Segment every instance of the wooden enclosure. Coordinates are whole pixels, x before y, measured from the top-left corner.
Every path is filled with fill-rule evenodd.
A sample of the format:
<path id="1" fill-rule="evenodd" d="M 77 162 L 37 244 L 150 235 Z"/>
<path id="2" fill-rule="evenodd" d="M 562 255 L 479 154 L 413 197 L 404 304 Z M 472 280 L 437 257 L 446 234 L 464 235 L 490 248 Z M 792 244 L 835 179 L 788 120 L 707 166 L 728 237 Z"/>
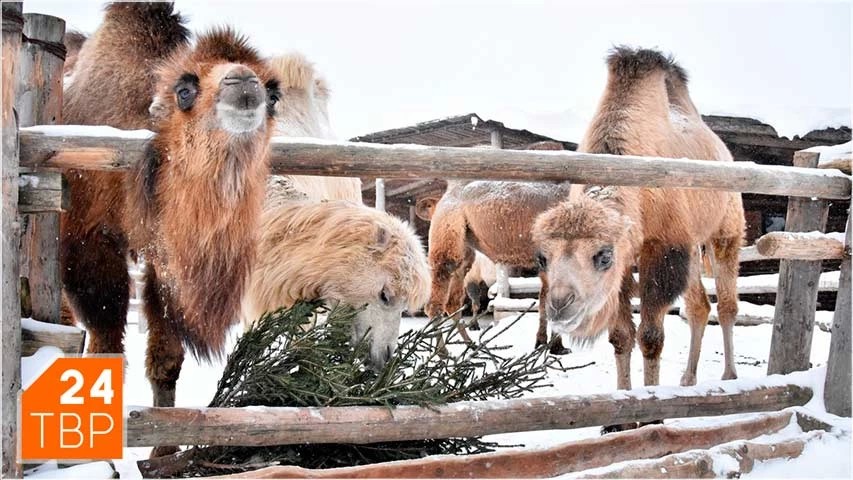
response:
<path id="1" fill-rule="evenodd" d="M 3 3 L 3 144 L 2 357 L 2 477 L 20 477 L 17 454 L 17 397 L 20 387 L 21 325 L 21 270 L 26 263 L 34 315 L 45 321 L 59 321 L 58 211 L 65 207 L 60 172 L 66 168 L 123 171 L 140 160 L 151 134 L 96 127 L 51 127 L 61 121 L 61 62 L 57 61 L 64 26 L 46 16 L 22 15 L 21 3 Z M 161 443 L 257 445 L 259 427 L 263 432 L 280 431 L 279 435 L 262 437 L 277 442 L 371 441 L 409 439 L 445 435 L 460 436 L 554 428 L 566 428 L 662 418 L 776 410 L 808 402 L 812 391 L 797 385 L 778 385 L 732 393 L 718 392 L 692 393 L 688 388 L 671 398 L 651 392 L 648 397 L 622 399 L 609 395 L 447 405 L 432 410 L 404 406 L 393 410 L 355 407 L 324 409 L 318 419 L 307 409 L 275 409 L 219 411 L 170 408 L 131 410 L 127 421 L 129 447 Z M 792 231 L 824 230 L 826 220 L 826 199 L 851 199 L 851 177 L 837 170 L 817 169 L 816 153 L 797 154 L 795 167 L 593 154 L 564 151 L 531 151 L 292 141 L 275 140 L 270 161 L 273 172 L 286 174 L 426 179 L 438 176 L 446 179 L 541 180 L 653 187 L 702 188 L 790 197 L 787 227 Z M 850 351 L 850 220 L 845 241 L 818 245 L 809 238 L 785 237 L 785 245 L 772 248 L 773 256 L 784 259 L 779 282 L 769 373 L 787 373 L 808 368 L 821 259 L 842 259 L 825 392 L 827 410 L 850 417 Z M 28 261 L 20 256 L 22 212 L 38 213 L 29 220 Z M 19 175 L 41 175 L 45 180 L 41 194 L 20 187 Z M 33 72 L 20 79 L 18 72 Z"/>

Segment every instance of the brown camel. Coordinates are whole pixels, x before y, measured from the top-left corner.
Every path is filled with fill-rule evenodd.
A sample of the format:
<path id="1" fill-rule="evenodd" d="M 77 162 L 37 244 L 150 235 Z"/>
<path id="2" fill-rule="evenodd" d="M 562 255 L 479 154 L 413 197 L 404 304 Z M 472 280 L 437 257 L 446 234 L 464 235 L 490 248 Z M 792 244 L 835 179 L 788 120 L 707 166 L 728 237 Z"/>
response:
<path id="1" fill-rule="evenodd" d="M 512 267 L 531 268 L 536 266 L 530 230 L 535 217 L 568 196 L 571 186 L 567 183 L 474 181 L 465 183 L 450 182 L 446 192 L 435 206 L 429 233 L 429 259 L 433 275 L 430 299 L 425 310 L 430 317 L 443 313 L 450 314 L 460 309 L 464 301 L 464 278 L 475 258 L 476 249 L 493 261 Z M 536 346 L 547 344 L 547 319 L 544 309 L 547 292 L 547 280 L 543 271 L 540 275 L 543 287 L 540 291 L 540 322 L 536 337 Z M 557 354 L 567 353 L 559 335 L 552 335 L 551 352 Z"/>
<path id="2" fill-rule="evenodd" d="M 710 307 L 701 280 L 697 244 L 711 245 L 717 262 L 718 313 L 724 336 L 725 364 L 723 379 L 736 378 L 731 332 L 737 311 L 736 281 L 739 267 L 738 256 L 744 233 L 744 217 L 740 194 L 696 189 L 613 187 L 588 186 L 574 189 L 570 199 L 539 216 L 533 228 L 533 238 L 539 250 L 537 256 L 550 281 L 546 312 L 555 331 L 560 331 L 581 342 L 592 339 L 607 330 L 616 356 L 617 389 L 631 389 L 630 357 L 636 335 L 629 302 L 636 286 L 630 270 L 635 264 L 639 267 L 641 312 L 638 341 L 644 360 L 645 386 L 659 383 L 659 362 L 664 339 L 663 317 L 675 298 L 684 293 L 691 330 L 689 361 L 681 381 L 682 385 L 694 385 L 702 338 Z M 732 157 L 721 140 L 705 125 L 688 95 L 686 73 L 673 60 L 656 51 L 616 48 L 608 58 L 609 76 L 603 97 L 579 149 L 584 152 L 731 161 Z"/>
<path id="3" fill-rule="evenodd" d="M 152 127 L 156 132 L 143 159 L 128 175 L 98 172 L 68 172 L 72 203 L 63 223 L 62 239 L 63 285 L 75 317 L 91 331 L 90 353 L 122 353 L 128 301 L 127 249 L 139 251 L 148 263 L 144 296 L 145 312 L 149 325 L 147 374 L 154 392 L 154 406 L 174 406 L 175 387 L 186 347 L 203 360 L 222 353 L 227 329 L 238 320 L 241 297 L 255 253 L 255 238 L 268 168 L 269 141 L 274 127 L 273 110 L 279 94 L 278 83 L 254 49 L 230 29 L 213 30 L 199 37 L 192 48 L 180 16 L 166 3 L 114 3 L 107 6 L 104 22 L 80 50 L 74 77 L 65 93 L 64 120 L 70 124 L 108 125 L 128 129 Z M 149 121 L 149 105 L 155 92 L 161 103 L 155 122 Z"/>

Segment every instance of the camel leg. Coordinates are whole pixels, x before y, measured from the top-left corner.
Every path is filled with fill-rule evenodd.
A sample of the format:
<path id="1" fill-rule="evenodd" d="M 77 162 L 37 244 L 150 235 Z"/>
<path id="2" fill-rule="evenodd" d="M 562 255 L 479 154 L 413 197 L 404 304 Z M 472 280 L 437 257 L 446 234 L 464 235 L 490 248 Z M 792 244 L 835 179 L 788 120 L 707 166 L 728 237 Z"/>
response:
<path id="1" fill-rule="evenodd" d="M 641 321 L 638 332 L 639 347 L 644 357 L 644 385 L 659 385 L 660 357 L 664 342 L 663 319 L 672 302 L 686 289 L 694 246 L 690 245 L 665 245 L 652 241 L 644 244 L 641 251 L 639 269 L 640 279 Z"/>
<path id="2" fill-rule="evenodd" d="M 609 333 L 609 342 L 613 345 L 617 377 L 617 389 L 622 390 L 632 389 L 630 367 L 631 357 L 636 335 L 636 328 L 633 321 L 633 315 L 630 302 L 634 292 L 634 280 L 630 268 L 623 277 L 622 288 L 620 292 L 620 302 L 616 316 L 610 324 Z M 602 426 L 602 434 L 621 431 L 636 428 L 638 423 L 634 422 L 625 424 Z"/>
<path id="3" fill-rule="evenodd" d="M 704 332 L 707 323 L 710 310 L 710 305 L 704 288 L 701 281 L 701 263 L 697 259 L 691 270 L 684 298 L 687 316 L 690 326 L 691 336 L 689 354 L 686 368 L 680 382 L 681 386 L 691 386 L 696 384 L 696 376 Z"/>
<path id="4" fill-rule="evenodd" d="M 126 245 L 123 238 L 119 238 L 96 231 L 82 238 L 64 233 L 61 246 L 62 264 L 62 278 L 65 295 L 73 311 L 73 316 L 86 327 L 90 335 L 88 352 L 95 354 L 121 354 L 125 351 L 123 343 L 129 300 L 129 276 L 125 259 Z"/>
<path id="5" fill-rule="evenodd" d="M 725 380 L 737 378 L 733 347 L 733 327 L 735 323 L 738 310 L 737 281 L 739 269 L 739 252 L 740 238 L 725 238 L 712 240 L 715 257 L 717 275 L 715 279 L 717 290 L 717 306 L 719 322 L 721 326 L 723 335 L 725 367 L 722 379 Z"/>
<path id="6" fill-rule="evenodd" d="M 153 392 L 153 406 L 158 407 L 173 407 L 175 403 L 175 389 L 184 358 L 184 350 L 176 323 L 180 317 L 178 310 L 172 305 L 171 294 L 158 280 L 153 266 L 149 265 L 145 275 L 144 300 L 144 309 L 148 324 L 148 342 L 146 356 L 146 374 Z M 151 453 L 151 458 L 175 453 L 179 448 L 175 446 L 156 446 Z"/>

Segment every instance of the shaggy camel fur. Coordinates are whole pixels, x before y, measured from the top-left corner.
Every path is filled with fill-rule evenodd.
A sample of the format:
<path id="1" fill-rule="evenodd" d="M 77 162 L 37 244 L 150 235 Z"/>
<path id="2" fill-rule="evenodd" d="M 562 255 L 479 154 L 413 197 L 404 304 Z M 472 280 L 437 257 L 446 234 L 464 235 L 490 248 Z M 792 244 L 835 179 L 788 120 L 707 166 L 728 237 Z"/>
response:
<path id="1" fill-rule="evenodd" d="M 187 44 L 188 33 L 169 3 L 115 3 L 107 6 L 104 23 L 82 47 L 74 79 L 67 91 L 64 118 L 67 123 L 109 125 L 122 128 L 153 127 L 156 132 L 142 161 L 127 175 L 86 172 L 70 172 L 71 206 L 63 226 L 62 251 L 64 286 L 76 318 L 86 325 L 91 334 L 91 353 L 121 353 L 128 299 L 128 278 L 126 256 L 129 246 L 142 254 L 148 263 L 144 299 L 145 313 L 149 326 L 147 374 L 152 385 L 155 406 L 173 406 L 175 389 L 186 345 L 198 358 L 221 355 L 228 328 L 239 319 L 240 300 L 255 253 L 255 234 L 263 198 L 270 138 L 274 126 L 273 109 L 279 94 L 275 77 L 245 40 L 228 29 L 212 31 L 200 37 L 192 49 Z M 163 104 L 153 125 L 149 125 L 148 106 L 155 91 Z"/>
<path id="2" fill-rule="evenodd" d="M 257 267 L 253 270 L 243 305 L 243 323 L 247 326 L 268 311 L 291 305 L 299 299 L 322 299 L 365 308 L 355 321 L 353 335 L 357 339 L 370 329 L 371 363 L 383 364 L 396 345 L 401 313 L 406 306 L 411 310 L 420 309 L 428 295 L 429 271 L 420 241 L 412 231 L 391 215 L 361 206 L 360 179 L 324 177 L 274 176 L 269 183 L 262 221 Z M 329 93 L 326 82 L 316 75 L 311 64 L 298 53 L 272 59 L 271 64 L 282 80 L 281 87 L 288 102 L 276 110 L 277 134 L 287 136 L 308 136 L 329 138 L 330 134 L 327 109 Z M 329 202 L 324 200 L 351 200 Z"/>
<path id="3" fill-rule="evenodd" d="M 72 75 L 76 66 L 78 55 L 88 37 L 85 34 L 76 30 L 70 30 L 65 33 L 63 40 L 63 43 L 66 49 L 66 57 L 63 69 L 63 73 L 66 78 Z"/>
<path id="4" fill-rule="evenodd" d="M 509 182 L 474 181 L 466 183 L 451 182 L 446 192 L 435 207 L 429 233 L 429 261 L 433 273 L 431 295 L 425 311 L 430 317 L 443 313 L 451 314 L 461 308 L 464 298 L 464 278 L 475 258 L 474 250 L 480 251 L 493 261 L 512 267 L 535 268 L 534 249 L 530 232 L 535 217 L 568 196 L 571 186 L 567 183 Z M 547 343 L 547 320 L 544 309 L 547 287 L 540 290 L 540 324 L 536 337 L 536 346 Z M 566 353 L 559 335 L 552 335 L 552 353 Z M 547 280 L 542 272 L 543 286 L 547 286 Z"/>
<path id="5" fill-rule="evenodd" d="M 310 202 L 284 202 L 265 211 L 262 218 L 258 260 L 251 276 L 243 307 L 243 317 L 246 322 L 256 321 L 264 312 L 291 305 L 301 299 L 339 301 L 357 308 L 367 305 L 354 322 L 353 339 L 361 338 L 369 330 L 371 364 L 382 366 L 396 347 L 402 310 L 416 311 L 426 302 L 429 290 L 429 270 L 421 242 L 410 227 L 392 216 L 368 207 L 344 201 Z"/>
<path id="6" fill-rule="evenodd" d="M 631 389 L 630 356 L 636 334 L 629 303 L 635 288 L 631 267 L 639 266 L 641 311 L 638 342 L 644 358 L 645 386 L 659 383 L 659 362 L 664 339 L 663 317 L 675 298 L 684 293 L 691 330 L 689 361 L 681 381 L 682 385 L 694 385 L 703 332 L 708 319 L 709 303 L 701 281 L 697 245 L 711 245 L 716 256 L 718 309 L 724 340 L 725 360 L 724 379 L 736 378 L 732 334 L 737 308 L 736 282 L 739 265 L 738 256 L 744 233 L 744 217 L 740 194 L 696 189 L 609 187 L 588 186 L 575 189 L 570 199 L 541 215 L 532 229 L 540 263 L 547 272 L 550 283 L 546 309 L 553 328 L 581 341 L 596 337 L 606 329 L 615 351 L 618 389 Z M 706 126 L 688 95 L 686 74 L 675 62 L 656 51 L 617 48 L 608 56 L 609 75 L 606 90 L 579 149 L 585 152 L 699 159 L 729 162 L 733 159 L 722 141 Z"/>
<path id="7" fill-rule="evenodd" d="M 276 135 L 292 137 L 309 137 L 327 139 L 335 139 L 329 122 L 328 107 L 330 92 L 328 85 L 324 78 L 317 73 L 312 63 L 299 53 L 289 53 L 269 60 L 270 67 L 280 78 L 282 92 L 287 101 L 278 103 L 275 110 L 276 124 Z M 347 200 L 358 203 L 362 202 L 360 178 L 342 177 L 298 176 L 276 176 L 269 181 L 281 188 L 292 189 L 292 199 L 333 200 Z"/>

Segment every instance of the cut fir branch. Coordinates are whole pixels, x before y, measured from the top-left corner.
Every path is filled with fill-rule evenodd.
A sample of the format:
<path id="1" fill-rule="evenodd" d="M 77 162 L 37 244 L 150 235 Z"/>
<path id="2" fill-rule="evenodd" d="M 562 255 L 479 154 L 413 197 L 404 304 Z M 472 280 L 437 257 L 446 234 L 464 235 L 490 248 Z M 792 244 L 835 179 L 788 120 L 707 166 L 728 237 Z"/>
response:
<path id="1" fill-rule="evenodd" d="M 546 385 L 547 369 L 561 367 L 556 357 L 547 355 L 546 346 L 514 358 L 504 354 L 505 347 L 493 345 L 521 316 L 499 329 L 487 328 L 481 333 L 481 343 L 465 341 L 452 322 L 434 319 L 421 329 L 406 332 L 400 337 L 396 352 L 380 371 L 371 371 L 364 362 L 368 349 L 366 341 L 351 342 L 351 324 L 358 311 L 341 306 L 327 307 L 317 302 L 301 302 L 292 307 L 267 314 L 240 338 L 227 363 L 210 407 L 275 406 L 341 406 L 372 405 L 377 406 L 416 405 L 428 407 L 458 401 L 516 398 Z M 235 465 L 248 470 L 251 465 L 278 463 L 313 468 L 327 468 L 408 459 L 437 454 L 471 454 L 492 451 L 499 445 L 476 438 L 452 438 L 359 445 L 342 444 L 291 445 L 272 447 L 195 447 L 184 455 L 193 459 L 177 476 L 191 476 L 233 472 L 235 468 L 220 469 L 217 465 Z M 459 354 L 450 356 L 438 353 L 442 338 Z M 312 326 L 313 321 L 320 315 L 326 315 L 326 321 Z"/>

